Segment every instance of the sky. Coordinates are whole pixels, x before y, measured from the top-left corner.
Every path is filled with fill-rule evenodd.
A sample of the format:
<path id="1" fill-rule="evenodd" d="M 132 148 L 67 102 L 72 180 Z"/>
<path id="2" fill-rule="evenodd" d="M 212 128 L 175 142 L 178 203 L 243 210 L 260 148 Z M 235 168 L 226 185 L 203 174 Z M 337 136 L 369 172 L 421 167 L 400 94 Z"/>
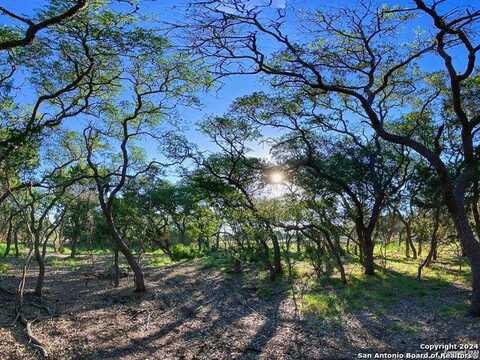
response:
<path id="1" fill-rule="evenodd" d="M 265 88 L 258 76 L 236 76 L 221 80 L 223 84 L 217 84 L 216 89 L 206 92 L 199 92 L 198 96 L 201 100 L 201 108 L 181 108 L 179 122 L 188 140 L 197 144 L 200 149 L 210 151 L 215 151 L 215 146 L 202 134 L 197 129 L 196 123 L 208 116 L 215 115 L 220 115 L 226 112 L 229 106 L 237 97 L 249 94 Z M 155 18 L 163 22 L 173 22 L 183 14 L 182 1 L 169 0 L 141 1 L 140 14 Z M 29 17 L 46 4 L 46 0 L 0 0 L 0 5 L 16 13 Z M 156 158 L 158 150 L 157 144 L 152 141 L 146 141 L 143 145 L 149 158 Z M 256 156 L 268 156 L 268 146 L 261 144 L 254 144 L 252 151 Z M 21 94 L 22 98 L 34 100 L 32 91 L 26 86 L 22 86 L 22 90 L 28 89 Z M 285 0 L 273 0 L 274 7 L 285 7 Z M 64 126 L 76 130 L 82 130 L 76 125 L 66 121 Z M 0 17 L 0 24 L 5 21 L 5 17 Z"/>
<path id="2" fill-rule="evenodd" d="M 210 115 L 221 115 L 226 111 L 235 98 L 252 93 L 266 88 L 259 76 L 244 75 L 225 78 L 222 85 L 214 91 L 198 93 L 202 103 L 201 109 L 191 108 L 181 108 L 180 117 L 187 139 L 197 144 L 200 149 L 210 151 L 216 150 L 209 140 L 197 131 L 195 124 L 203 118 Z M 140 13 L 156 17 L 159 21 L 172 22 L 183 16 L 182 4 L 187 0 L 176 1 L 172 0 L 141 0 Z M 273 7 L 294 9 L 296 11 L 302 8 L 340 6 L 353 3 L 349 0 L 273 0 Z M 35 13 L 35 9 L 41 8 L 46 2 L 45 0 L 0 0 L 1 5 L 8 9 L 27 16 Z M 268 145 L 254 145 L 253 154 L 257 156 L 268 156 Z M 148 157 L 154 158 L 157 151 L 156 145 L 148 142 L 145 145 Z M 456 5 L 475 5 L 480 0 L 451 0 Z M 400 0 L 396 1 L 383 1 L 378 3 L 401 4 L 412 4 L 407 0 Z M 275 135 L 274 130 L 266 130 L 266 136 Z M 249 0 L 254 4 L 266 0 Z M 4 17 L 0 17 L 0 23 L 4 21 Z M 419 24 L 424 27 L 430 24 Z M 27 99 L 29 94 L 23 94 Z M 438 66 L 432 62 L 431 66 Z"/>

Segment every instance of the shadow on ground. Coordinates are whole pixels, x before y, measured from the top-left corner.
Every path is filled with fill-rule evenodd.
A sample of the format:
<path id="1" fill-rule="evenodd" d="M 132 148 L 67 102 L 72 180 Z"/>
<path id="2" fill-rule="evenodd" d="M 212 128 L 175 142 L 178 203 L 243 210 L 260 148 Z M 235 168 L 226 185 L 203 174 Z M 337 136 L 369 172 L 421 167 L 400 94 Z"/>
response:
<path id="1" fill-rule="evenodd" d="M 149 290 L 144 294 L 136 294 L 131 289 L 132 277 L 123 278 L 119 288 L 113 288 L 108 278 L 97 276 L 108 267 L 108 259 L 100 257 L 69 266 L 56 266 L 48 272 L 43 303 L 54 313 L 49 316 L 45 310 L 35 306 L 27 306 L 29 318 L 39 318 L 33 328 L 55 359 L 347 359 L 354 358 L 358 352 L 393 351 L 416 351 L 420 343 L 475 341 L 480 333 L 479 323 L 453 314 L 442 313 L 439 306 L 456 306 L 466 298 L 469 290 L 433 279 L 428 279 L 420 283 L 414 278 L 389 271 L 374 279 L 358 279 L 345 289 L 333 283 L 322 283 L 307 292 L 301 312 L 295 307 L 287 281 L 281 280 L 272 285 L 267 285 L 254 270 L 235 275 L 202 268 L 197 262 L 183 262 L 159 268 L 146 268 L 146 279 Z M 35 350 L 26 346 L 22 332 L 8 327 L 13 311 L 12 298 L 3 294 L 0 298 L 0 306 L 5 310 L 0 318 L 2 331 L 10 335 L 11 346 L 24 346 L 15 354 L 23 354 L 24 359 L 36 358 Z M 11 271 L 2 275 L 1 286 L 13 290 L 18 279 L 18 273 Z M 2 352 L 0 347 L 0 359 L 17 359 Z M 35 275 L 33 270 L 29 275 L 29 285 L 33 287 Z"/>

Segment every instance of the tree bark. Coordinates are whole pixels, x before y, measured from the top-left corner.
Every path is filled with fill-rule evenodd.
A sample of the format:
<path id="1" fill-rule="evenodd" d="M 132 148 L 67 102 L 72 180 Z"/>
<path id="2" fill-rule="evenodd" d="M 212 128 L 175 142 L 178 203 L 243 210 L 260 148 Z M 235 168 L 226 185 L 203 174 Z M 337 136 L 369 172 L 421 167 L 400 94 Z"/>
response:
<path id="1" fill-rule="evenodd" d="M 301 237 L 300 232 L 297 232 L 295 237 L 296 241 L 296 248 L 298 253 L 302 252 L 301 251 Z"/>
<path id="2" fill-rule="evenodd" d="M 77 249 L 78 237 L 76 233 L 72 238 L 71 241 L 71 247 L 70 258 L 75 258 L 77 254 Z"/>
<path id="3" fill-rule="evenodd" d="M 13 237 L 14 243 L 15 253 L 15 257 L 17 257 L 19 256 L 19 252 L 18 239 L 19 226 L 18 225 L 15 229 Z"/>
<path id="4" fill-rule="evenodd" d="M 412 234 L 411 229 L 410 221 L 407 220 L 405 223 L 406 233 L 406 247 L 407 257 L 409 257 L 409 249 L 412 251 L 413 259 L 417 259 L 417 252 L 413 242 Z"/>
<path id="5" fill-rule="evenodd" d="M 119 266 L 119 255 L 118 246 L 114 245 L 114 257 L 113 270 L 112 274 L 114 287 L 118 287 L 119 285 L 119 279 L 120 275 Z"/>
<path id="6" fill-rule="evenodd" d="M 146 291 L 143 272 L 140 266 L 133 255 L 131 251 L 125 242 L 120 235 L 114 223 L 112 215 L 110 211 L 106 207 L 102 206 L 102 209 L 106 218 L 107 224 L 108 226 L 116 246 L 117 246 L 119 251 L 124 255 L 128 263 L 134 274 L 134 283 L 136 292 L 142 292 Z"/>
<path id="7" fill-rule="evenodd" d="M 438 230 L 440 223 L 440 218 L 439 220 L 440 214 L 439 210 L 438 208 L 436 212 L 435 210 L 435 215 L 434 220 L 433 229 L 431 237 L 430 249 L 428 254 L 424 261 L 419 265 L 417 275 L 417 277 L 420 281 L 421 277 L 422 271 L 425 266 L 429 267 L 431 263 L 435 256 L 437 243 L 437 236 Z"/>
<path id="8" fill-rule="evenodd" d="M 365 275 L 374 275 L 375 271 L 374 266 L 374 244 L 371 237 L 371 234 L 366 236 L 365 240 L 364 249 L 364 255 L 363 259 L 364 271 Z"/>
<path id="9" fill-rule="evenodd" d="M 336 241 L 337 247 L 331 240 L 330 235 L 327 231 L 323 231 L 324 235 L 328 245 L 329 245 L 330 249 L 334 256 L 337 264 L 337 266 L 340 272 L 342 282 L 347 285 L 347 280 L 345 270 L 340 253 L 339 241 Z"/>
<path id="10" fill-rule="evenodd" d="M 478 187 L 478 181 L 474 180 L 473 193 L 473 197 L 471 206 L 477 238 L 480 240 L 480 212 L 479 207 L 480 195 Z"/>
<path id="11" fill-rule="evenodd" d="M 34 248 L 35 258 L 38 265 L 38 272 L 35 290 L 34 291 L 34 295 L 40 297 L 42 296 L 43 288 L 45 273 L 45 265 L 44 258 L 41 253 L 40 250 L 40 241 L 39 236 L 37 233 L 35 236 Z"/>
<path id="12" fill-rule="evenodd" d="M 372 237 L 372 232 L 367 229 L 360 220 L 357 220 L 356 225 L 357 236 L 359 241 L 360 248 L 361 254 L 360 258 L 364 271 L 364 275 L 374 275 L 375 271 L 374 260 L 374 253 L 373 255 L 374 247 L 374 243 Z"/>
<path id="13" fill-rule="evenodd" d="M 6 237 L 6 246 L 4 254 L 4 257 L 8 256 L 10 251 L 12 239 L 12 229 L 13 225 L 12 224 L 13 220 L 11 216 L 10 215 L 8 222 L 8 227 Z"/>
<path id="14" fill-rule="evenodd" d="M 273 229 L 269 229 L 269 233 L 270 233 L 273 246 L 273 267 L 276 275 L 278 275 L 282 274 L 283 270 L 282 264 L 281 261 L 281 251 L 277 236 L 274 232 Z"/>
<path id="15" fill-rule="evenodd" d="M 473 316 L 480 316 L 480 245 L 477 241 L 469 224 L 465 211 L 461 212 L 454 217 L 454 222 L 460 239 L 464 246 L 465 252 L 470 261 L 472 276 L 472 298 L 470 312 Z"/>

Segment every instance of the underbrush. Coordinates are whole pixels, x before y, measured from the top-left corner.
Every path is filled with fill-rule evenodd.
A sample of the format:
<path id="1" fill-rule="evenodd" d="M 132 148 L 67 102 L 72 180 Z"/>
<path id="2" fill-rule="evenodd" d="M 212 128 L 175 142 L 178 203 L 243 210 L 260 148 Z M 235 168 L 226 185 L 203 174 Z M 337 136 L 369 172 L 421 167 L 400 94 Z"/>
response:
<path id="1" fill-rule="evenodd" d="M 223 271 L 230 271 L 233 267 L 234 258 L 231 254 L 219 251 L 214 251 L 201 258 L 201 263 L 203 268 L 210 269 L 215 269 Z"/>
<path id="2" fill-rule="evenodd" d="M 149 255 L 148 262 L 150 266 L 156 267 L 160 267 L 168 265 L 174 262 L 171 258 L 164 253 L 161 249 L 156 249 L 156 250 L 148 252 L 147 251 L 147 255 Z"/>
<path id="3" fill-rule="evenodd" d="M 203 256 L 204 253 L 197 248 L 197 247 L 193 245 L 175 244 L 171 249 L 171 254 L 172 260 L 176 261 L 185 259 L 189 259 L 189 260 Z"/>

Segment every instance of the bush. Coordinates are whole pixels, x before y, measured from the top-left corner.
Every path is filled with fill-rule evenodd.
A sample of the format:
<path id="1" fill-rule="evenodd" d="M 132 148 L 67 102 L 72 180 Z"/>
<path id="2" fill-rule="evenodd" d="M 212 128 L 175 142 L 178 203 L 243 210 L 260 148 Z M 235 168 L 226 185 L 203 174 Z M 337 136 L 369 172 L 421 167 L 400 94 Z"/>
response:
<path id="1" fill-rule="evenodd" d="M 233 267 L 234 257 L 226 252 L 219 251 L 215 251 L 210 253 L 202 259 L 202 264 L 204 268 L 208 269 L 231 270 Z"/>
<path id="2" fill-rule="evenodd" d="M 181 244 L 175 244 L 171 249 L 171 255 L 172 259 L 176 261 L 184 259 L 192 259 L 203 256 L 202 252 L 197 249 L 193 246 Z"/>

